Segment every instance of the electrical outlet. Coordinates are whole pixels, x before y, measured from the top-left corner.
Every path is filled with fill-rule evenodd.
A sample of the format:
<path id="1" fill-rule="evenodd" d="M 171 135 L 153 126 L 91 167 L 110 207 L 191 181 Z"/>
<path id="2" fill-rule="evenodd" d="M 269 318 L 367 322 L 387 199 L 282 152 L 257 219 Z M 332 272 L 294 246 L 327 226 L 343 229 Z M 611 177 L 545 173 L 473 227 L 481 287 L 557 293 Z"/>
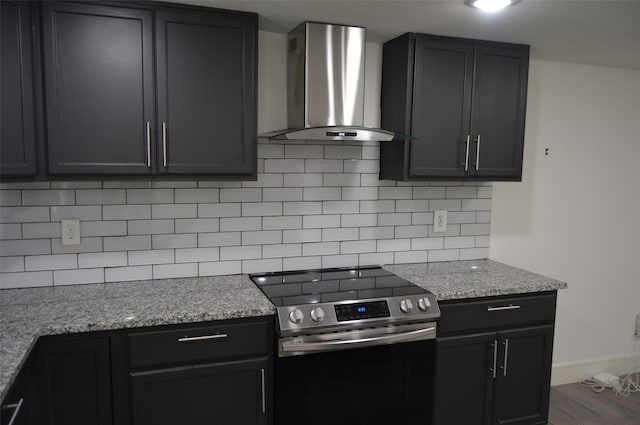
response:
<path id="1" fill-rule="evenodd" d="M 640 313 L 638 313 L 636 317 L 636 323 L 635 334 L 636 338 L 640 338 Z"/>
<path id="2" fill-rule="evenodd" d="M 437 210 L 435 211 L 434 212 L 434 225 L 433 223 L 434 228 L 433 231 L 436 232 L 446 232 L 447 228 L 447 211 L 445 210 Z"/>
<path id="3" fill-rule="evenodd" d="M 79 219 L 62 219 L 61 222 L 61 227 L 62 245 L 80 245 L 80 224 Z"/>

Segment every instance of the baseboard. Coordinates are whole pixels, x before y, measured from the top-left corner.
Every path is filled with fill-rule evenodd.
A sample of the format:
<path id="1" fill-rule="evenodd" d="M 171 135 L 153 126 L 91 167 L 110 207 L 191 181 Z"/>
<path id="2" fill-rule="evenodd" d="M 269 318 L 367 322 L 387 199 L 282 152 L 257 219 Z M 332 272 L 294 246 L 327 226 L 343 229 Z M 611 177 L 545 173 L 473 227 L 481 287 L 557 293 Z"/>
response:
<path id="1" fill-rule="evenodd" d="M 558 364 L 552 366 L 551 386 L 577 382 L 590 378 L 595 374 L 601 372 L 609 372 L 617 375 L 621 375 L 633 372 L 640 368 L 640 355 L 636 355 L 599 359 L 585 362 Z"/>

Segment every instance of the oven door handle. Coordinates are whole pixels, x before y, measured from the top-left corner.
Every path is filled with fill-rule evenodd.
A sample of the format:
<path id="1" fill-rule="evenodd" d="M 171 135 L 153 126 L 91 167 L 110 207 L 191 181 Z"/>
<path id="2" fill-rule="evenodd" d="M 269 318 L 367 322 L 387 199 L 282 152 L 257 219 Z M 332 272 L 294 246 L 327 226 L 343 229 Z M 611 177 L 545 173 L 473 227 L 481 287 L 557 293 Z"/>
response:
<path id="1" fill-rule="evenodd" d="M 381 336 L 353 339 L 316 342 L 281 342 L 281 352 L 312 352 L 327 351 L 350 348 L 365 347 L 388 344 L 405 342 L 420 339 L 428 339 L 424 337 L 430 335 L 435 336 L 436 326 L 395 334 L 389 334 Z"/>

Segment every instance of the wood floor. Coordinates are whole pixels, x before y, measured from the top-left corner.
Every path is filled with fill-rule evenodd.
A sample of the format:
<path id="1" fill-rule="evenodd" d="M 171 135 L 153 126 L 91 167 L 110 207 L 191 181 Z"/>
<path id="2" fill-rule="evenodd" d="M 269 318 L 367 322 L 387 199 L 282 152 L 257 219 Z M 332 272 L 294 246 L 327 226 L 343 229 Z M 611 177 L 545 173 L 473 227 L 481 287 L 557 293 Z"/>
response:
<path id="1" fill-rule="evenodd" d="M 640 425 L 640 393 L 633 393 L 628 397 L 616 396 L 614 392 L 608 389 L 601 393 L 596 393 L 591 389 L 574 384 L 551 387 L 549 425 Z"/>

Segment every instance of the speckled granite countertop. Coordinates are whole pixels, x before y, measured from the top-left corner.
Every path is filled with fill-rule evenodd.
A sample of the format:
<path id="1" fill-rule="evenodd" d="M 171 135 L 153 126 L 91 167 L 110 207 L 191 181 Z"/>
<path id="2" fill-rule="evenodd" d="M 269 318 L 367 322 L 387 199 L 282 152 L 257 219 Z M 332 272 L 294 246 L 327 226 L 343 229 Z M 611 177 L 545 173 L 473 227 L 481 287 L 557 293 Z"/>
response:
<path id="1" fill-rule="evenodd" d="M 385 265 L 384 268 L 404 278 L 433 292 L 439 301 L 526 293 L 549 291 L 567 288 L 567 283 L 490 260 L 471 260 L 451 262 Z"/>
<path id="2" fill-rule="evenodd" d="M 0 400 L 2 400 L 39 336 L 48 335 L 206 321 L 275 314 L 275 308 L 246 275 L 174 279 L 53 287 L 0 290 Z"/>
<path id="3" fill-rule="evenodd" d="M 175 279 L 6 290 L 0 290 L 0 400 L 4 399 L 6 392 L 39 336 L 59 334 L 207 321 L 275 314 L 275 308 L 246 275 Z M 459 299 L 547 291 L 566 288 L 566 283 L 490 260 L 475 260 L 454 262 L 387 265 L 383 267 L 433 292 L 439 300 Z"/>

